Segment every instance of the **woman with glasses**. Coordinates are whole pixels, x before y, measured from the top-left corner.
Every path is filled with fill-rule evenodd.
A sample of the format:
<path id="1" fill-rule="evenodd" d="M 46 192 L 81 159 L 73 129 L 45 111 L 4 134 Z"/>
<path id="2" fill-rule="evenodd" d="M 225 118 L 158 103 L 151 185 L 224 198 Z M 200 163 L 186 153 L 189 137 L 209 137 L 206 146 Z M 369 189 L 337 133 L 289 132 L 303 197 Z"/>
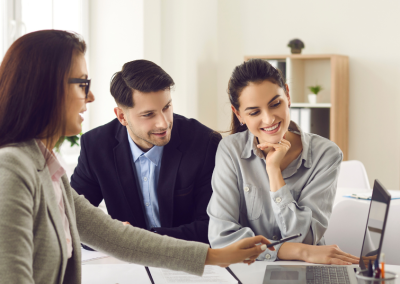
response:
<path id="1" fill-rule="evenodd" d="M 82 115 L 86 110 L 86 104 L 94 101 L 94 94 L 89 90 L 90 84 L 84 56 L 86 45 L 77 35 L 63 31 L 47 30 L 28 34 L 18 39 L 7 52 L 0 67 L 0 283 L 81 283 L 81 260 L 80 245 L 81 241 L 89 246 L 125 261 L 146 265 L 179 270 L 198 275 L 202 275 L 205 264 L 224 266 L 238 262 L 252 263 L 261 252 L 266 249 L 267 239 L 260 236 L 240 241 L 222 249 L 211 249 L 205 244 L 174 239 L 130 226 L 124 226 L 121 222 L 113 220 L 99 209 L 92 206 L 84 197 L 79 195 L 70 187 L 68 179 L 52 151 L 55 145 L 62 137 L 75 135 L 81 132 Z"/>

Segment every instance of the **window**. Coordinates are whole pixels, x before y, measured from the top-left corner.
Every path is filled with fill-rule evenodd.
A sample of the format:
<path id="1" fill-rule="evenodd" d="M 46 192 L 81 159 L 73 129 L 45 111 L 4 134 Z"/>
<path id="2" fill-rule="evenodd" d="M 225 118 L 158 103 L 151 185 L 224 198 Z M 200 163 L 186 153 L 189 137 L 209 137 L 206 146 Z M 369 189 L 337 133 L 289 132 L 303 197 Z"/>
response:
<path id="1" fill-rule="evenodd" d="M 88 44 L 88 13 L 88 0 L 0 0 L 0 60 L 2 60 L 4 55 L 7 50 L 16 39 L 25 34 L 35 31 L 46 29 L 57 29 L 71 31 L 81 34 Z M 79 150 L 77 147 L 71 148 L 66 141 L 61 149 L 63 159 L 62 163 L 70 177 L 71 172 L 76 165 L 79 154 Z M 85 119 L 83 125 L 83 132 L 88 131 L 89 111 L 89 104 L 88 111 L 84 113 Z M 86 59 L 88 58 L 88 54 L 86 54 Z"/>

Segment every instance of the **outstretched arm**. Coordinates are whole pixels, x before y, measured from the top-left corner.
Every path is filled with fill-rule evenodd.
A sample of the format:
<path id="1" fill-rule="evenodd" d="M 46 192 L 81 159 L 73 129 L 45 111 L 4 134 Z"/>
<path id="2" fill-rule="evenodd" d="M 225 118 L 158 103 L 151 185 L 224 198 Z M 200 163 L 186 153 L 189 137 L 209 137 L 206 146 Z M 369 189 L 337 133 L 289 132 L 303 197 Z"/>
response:
<path id="1" fill-rule="evenodd" d="M 94 248 L 122 260 L 148 266 L 168 268 L 174 270 L 178 270 L 197 275 L 202 275 L 206 264 L 212 265 L 227 266 L 233 263 L 241 262 L 248 258 L 253 261 L 266 247 L 262 245 L 270 243 L 267 239 L 261 236 L 239 242 L 223 249 L 215 250 L 203 243 L 179 240 L 166 236 L 161 236 L 133 226 L 125 226 L 120 222 L 103 213 L 100 209 L 94 207 L 82 196 L 73 191 L 73 195 L 76 214 L 77 227 L 82 241 Z"/>

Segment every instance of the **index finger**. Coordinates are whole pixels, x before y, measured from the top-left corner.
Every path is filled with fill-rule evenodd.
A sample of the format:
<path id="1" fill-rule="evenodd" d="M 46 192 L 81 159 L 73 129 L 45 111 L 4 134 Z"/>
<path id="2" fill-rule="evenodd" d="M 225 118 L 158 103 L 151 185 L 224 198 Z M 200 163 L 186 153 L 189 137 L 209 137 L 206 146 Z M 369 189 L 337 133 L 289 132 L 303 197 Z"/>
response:
<path id="1" fill-rule="evenodd" d="M 273 147 L 279 146 L 281 144 L 275 143 L 276 144 L 268 142 L 264 142 L 257 145 L 258 148 Z"/>
<path id="2" fill-rule="evenodd" d="M 360 258 L 349 253 L 344 254 L 348 257 L 358 260 L 360 259 Z"/>
<path id="3" fill-rule="evenodd" d="M 268 245 L 268 244 L 272 244 L 271 243 L 268 239 L 261 235 L 257 235 L 259 236 L 256 236 L 244 239 L 245 245 L 248 247 L 252 247 L 260 243 Z M 270 247 L 269 250 L 274 251 L 275 249 L 274 247 Z"/>

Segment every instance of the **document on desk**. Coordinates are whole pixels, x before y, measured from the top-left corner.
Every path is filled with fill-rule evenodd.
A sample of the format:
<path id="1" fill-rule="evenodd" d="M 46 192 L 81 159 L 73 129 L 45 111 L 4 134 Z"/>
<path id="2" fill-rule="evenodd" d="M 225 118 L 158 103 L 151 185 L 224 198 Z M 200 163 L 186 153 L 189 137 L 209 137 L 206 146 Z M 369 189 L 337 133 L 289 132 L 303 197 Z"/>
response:
<path id="1" fill-rule="evenodd" d="M 89 261 L 104 258 L 109 257 L 108 255 L 97 251 L 90 251 L 83 248 L 81 250 L 81 259 L 82 263 L 85 263 Z"/>
<path id="2" fill-rule="evenodd" d="M 344 195 L 344 197 L 351 198 L 366 200 L 371 200 L 372 196 L 372 192 L 367 192 L 363 193 L 359 193 L 349 194 Z M 398 199 L 400 199 L 400 191 L 398 190 L 388 190 L 391 195 L 391 200 Z"/>
<path id="3" fill-rule="evenodd" d="M 184 283 L 209 284 L 238 284 L 238 282 L 226 269 L 216 266 L 206 266 L 202 277 L 197 276 L 182 272 L 165 269 L 148 267 L 155 284 L 180 284 Z"/>
<path id="4" fill-rule="evenodd" d="M 152 283 L 144 266 L 133 264 L 102 264 L 100 265 L 95 264 L 91 265 L 82 265 L 82 284 L 127 284 L 137 283 L 144 284 L 152 284 Z"/>

